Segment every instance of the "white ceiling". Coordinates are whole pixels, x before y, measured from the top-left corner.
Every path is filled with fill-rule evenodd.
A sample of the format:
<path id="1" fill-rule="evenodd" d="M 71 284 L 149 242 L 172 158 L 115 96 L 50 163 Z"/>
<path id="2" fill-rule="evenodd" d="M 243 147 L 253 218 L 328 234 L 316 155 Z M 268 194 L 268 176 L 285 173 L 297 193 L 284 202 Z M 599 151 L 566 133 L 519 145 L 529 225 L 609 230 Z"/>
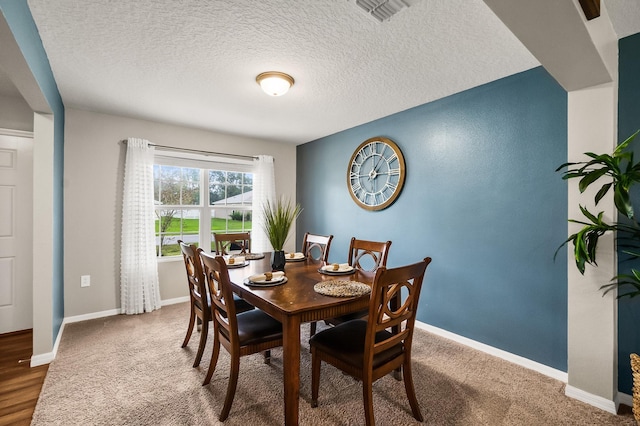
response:
<path id="1" fill-rule="evenodd" d="M 63 100 L 66 107 L 137 117 L 223 132 L 300 144 L 540 65 L 482 0 L 412 0 L 413 4 L 382 24 L 367 14 L 352 0 L 138 0 L 134 2 L 95 0 L 28 0 Z M 640 0 L 603 0 L 619 38 L 640 32 Z M 265 95 L 255 82 L 255 75 L 271 69 L 290 73 L 297 81 L 288 94 L 276 98 Z M 8 89 L 0 77 L 0 93 Z"/>

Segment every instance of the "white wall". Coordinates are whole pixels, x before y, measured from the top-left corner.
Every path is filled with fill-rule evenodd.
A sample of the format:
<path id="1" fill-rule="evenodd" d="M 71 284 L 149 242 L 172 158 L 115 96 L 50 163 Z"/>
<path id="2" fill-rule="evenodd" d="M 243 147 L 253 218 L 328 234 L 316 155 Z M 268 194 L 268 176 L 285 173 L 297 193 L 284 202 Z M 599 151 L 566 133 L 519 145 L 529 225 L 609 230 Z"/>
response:
<path id="1" fill-rule="evenodd" d="M 12 97 L 0 96 L 0 128 L 26 131 L 33 132 L 33 112 L 31 108 L 23 98 L 19 97 Z"/>
<path id="2" fill-rule="evenodd" d="M 124 160 L 126 147 L 120 141 L 130 137 L 144 138 L 155 144 L 245 155 L 267 154 L 274 156 L 276 167 L 276 185 L 279 193 L 295 200 L 296 174 L 296 145 L 235 136 L 178 126 L 124 117 L 95 113 L 67 108 L 65 128 L 65 170 L 64 174 L 65 244 L 65 317 L 76 316 L 120 308 L 119 278 L 120 238 Z M 161 298 L 165 300 L 188 295 L 184 267 L 180 260 L 159 263 Z M 91 275 L 91 287 L 80 288 L 80 275 Z M 292 248 L 296 241 L 290 241 Z"/>

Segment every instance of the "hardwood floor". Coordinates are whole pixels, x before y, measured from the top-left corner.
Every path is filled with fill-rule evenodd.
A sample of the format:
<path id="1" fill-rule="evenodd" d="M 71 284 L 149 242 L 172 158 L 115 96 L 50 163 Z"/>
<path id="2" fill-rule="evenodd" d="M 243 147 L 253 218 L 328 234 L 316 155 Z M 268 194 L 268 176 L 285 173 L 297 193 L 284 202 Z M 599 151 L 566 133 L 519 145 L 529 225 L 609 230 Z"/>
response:
<path id="1" fill-rule="evenodd" d="M 48 365 L 30 368 L 30 360 L 32 353 L 32 329 L 0 335 L 0 426 L 9 425 L 29 425 L 48 369 Z"/>

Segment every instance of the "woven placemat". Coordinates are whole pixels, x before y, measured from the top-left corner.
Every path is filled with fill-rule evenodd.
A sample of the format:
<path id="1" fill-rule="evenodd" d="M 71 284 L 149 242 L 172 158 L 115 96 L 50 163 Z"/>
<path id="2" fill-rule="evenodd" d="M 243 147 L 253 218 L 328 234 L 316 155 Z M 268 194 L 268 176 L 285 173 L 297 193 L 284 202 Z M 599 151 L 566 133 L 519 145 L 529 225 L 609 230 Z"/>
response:
<path id="1" fill-rule="evenodd" d="M 630 357 L 631 361 L 631 365 L 633 377 L 633 411 L 636 421 L 640 426 L 640 357 L 636 354 L 631 354 Z"/>
<path id="2" fill-rule="evenodd" d="M 328 296 L 341 297 L 349 297 L 360 296 L 371 292 L 371 288 L 366 284 L 357 281 L 341 280 L 329 280 L 320 282 L 314 285 L 314 289 L 317 293 Z"/>

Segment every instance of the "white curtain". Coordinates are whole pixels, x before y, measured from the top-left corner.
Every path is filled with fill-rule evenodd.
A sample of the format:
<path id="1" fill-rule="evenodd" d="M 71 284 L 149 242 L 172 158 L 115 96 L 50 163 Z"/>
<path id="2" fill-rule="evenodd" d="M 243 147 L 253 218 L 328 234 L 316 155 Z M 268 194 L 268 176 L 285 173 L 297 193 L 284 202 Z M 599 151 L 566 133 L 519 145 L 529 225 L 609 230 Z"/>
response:
<path id="1" fill-rule="evenodd" d="M 128 314 L 135 314 L 152 311 L 161 308 L 160 299 L 154 228 L 154 203 L 153 180 L 154 149 L 147 140 L 135 138 L 129 138 L 127 142 L 127 150 L 125 164 L 122 219 L 121 256 L 121 312 Z"/>
<path id="2" fill-rule="evenodd" d="M 263 229 L 264 217 L 262 209 L 263 205 L 266 201 L 274 202 L 276 198 L 274 167 L 274 161 L 273 157 L 266 155 L 260 155 L 254 161 L 253 203 L 252 232 L 252 239 L 251 244 L 253 252 L 268 252 L 273 250 L 269 241 Z"/>

